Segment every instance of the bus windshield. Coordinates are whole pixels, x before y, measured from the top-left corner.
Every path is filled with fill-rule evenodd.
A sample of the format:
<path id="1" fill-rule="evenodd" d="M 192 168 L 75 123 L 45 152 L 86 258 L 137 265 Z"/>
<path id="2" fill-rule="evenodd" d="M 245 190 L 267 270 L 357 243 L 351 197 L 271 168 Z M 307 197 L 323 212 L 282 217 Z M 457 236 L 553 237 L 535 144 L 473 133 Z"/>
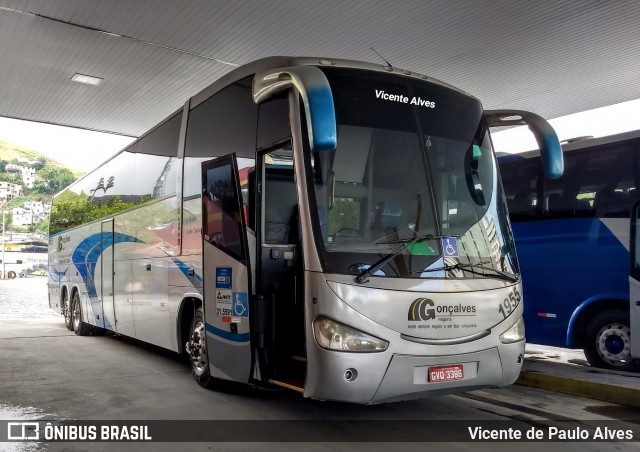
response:
<path id="1" fill-rule="evenodd" d="M 422 278 L 465 277 L 494 277 L 499 273 L 517 274 L 513 242 L 490 139 L 478 100 L 446 86 L 392 74 L 379 74 L 352 69 L 322 68 L 329 81 L 334 98 L 338 135 L 337 150 L 308 153 L 307 169 L 311 198 L 315 200 L 314 218 L 317 243 L 325 270 L 330 273 L 359 274 L 374 266 L 373 276 Z M 456 253 L 443 251 L 449 245 Z M 384 256 L 392 256 L 387 263 Z"/>

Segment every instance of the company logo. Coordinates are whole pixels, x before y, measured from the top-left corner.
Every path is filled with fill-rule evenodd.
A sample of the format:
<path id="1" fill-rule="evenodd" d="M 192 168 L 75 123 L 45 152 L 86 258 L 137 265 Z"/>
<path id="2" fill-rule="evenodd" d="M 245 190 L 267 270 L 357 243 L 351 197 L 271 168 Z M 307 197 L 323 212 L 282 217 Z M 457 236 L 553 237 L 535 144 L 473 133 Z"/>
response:
<path id="1" fill-rule="evenodd" d="M 56 250 L 59 252 L 63 250 L 63 245 L 70 242 L 70 236 L 63 236 L 61 235 L 57 237 L 57 243 Z"/>
<path id="2" fill-rule="evenodd" d="M 410 306 L 408 314 L 408 321 L 424 321 L 429 320 L 435 318 L 435 314 L 434 303 L 431 299 L 425 298 L 419 298 L 414 300 Z"/>
<path id="3" fill-rule="evenodd" d="M 148 425 L 111 425 L 100 422 L 93 425 L 77 425 L 62 421 L 48 422 L 41 427 L 41 422 L 7 422 L 7 441 L 36 441 L 40 440 L 51 441 L 149 441 L 153 439 L 150 434 Z"/>
<path id="4" fill-rule="evenodd" d="M 7 440 L 38 440 L 40 435 L 39 434 L 39 422 L 7 422 Z"/>
<path id="5" fill-rule="evenodd" d="M 433 300 L 426 298 L 418 298 L 412 302 L 409 308 L 408 317 L 408 321 L 427 321 L 439 317 L 475 316 L 477 311 L 476 306 L 470 305 L 464 305 L 460 303 L 456 305 L 438 305 L 436 306 Z"/>

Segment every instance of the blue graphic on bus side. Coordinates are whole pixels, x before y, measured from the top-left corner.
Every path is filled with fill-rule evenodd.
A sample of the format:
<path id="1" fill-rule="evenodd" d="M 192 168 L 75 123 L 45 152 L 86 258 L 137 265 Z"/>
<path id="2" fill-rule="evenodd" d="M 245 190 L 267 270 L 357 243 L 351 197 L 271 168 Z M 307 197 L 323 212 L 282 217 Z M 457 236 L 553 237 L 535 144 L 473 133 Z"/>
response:
<path id="1" fill-rule="evenodd" d="M 78 272 L 84 281 L 87 292 L 89 302 L 92 308 L 97 310 L 100 303 L 95 283 L 95 272 L 98 260 L 104 251 L 116 244 L 129 242 L 136 243 L 142 243 L 140 239 L 121 233 L 102 232 L 90 236 L 82 240 L 73 251 L 72 256 L 72 261 Z M 104 321 L 104 325 L 106 329 L 115 330 L 110 321 L 105 316 Z"/>
<path id="2" fill-rule="evenodd" d="M 96 298 L 97 294 L 94 277 L 95 277 L 95 270 L 98 260 L 104 251 L 116 244 L 128 242 L 139 243 L 143 243 L 139 239 L 125 234 L 119 233 L 104 232 L 91 235 L 80 242 L 73 252 L 72 257 L 72 261 L 86 285 L 88 294 L 90 298 Z"/>
<path id="3" fill-rule="evenodd" d="M 235 334 L 228 331 L 223 330 L 214 326 L 210 324 L 206 323 L 205 326 L 206 331 L 216 336 L 226 339 L 230 341 L 242 343 L 250 341 L 250 333 L 241 333 Z"/>
<path id="4" fill-rule="evenodd" d="M 216 288 L 228 289 L 232 288 L 232 268 L 217 267 L 216 270 Z"/>
<path id="5" fill-rule="evenodd" d="M 49 270 L 49 276 L 51 280 L 55 283 L 57 283 L 61 282 L 64 277 L 65 276 L 68 269 L 68 267 L 62 272 L 58 271 L 55 267 L 50 267 Z"/>

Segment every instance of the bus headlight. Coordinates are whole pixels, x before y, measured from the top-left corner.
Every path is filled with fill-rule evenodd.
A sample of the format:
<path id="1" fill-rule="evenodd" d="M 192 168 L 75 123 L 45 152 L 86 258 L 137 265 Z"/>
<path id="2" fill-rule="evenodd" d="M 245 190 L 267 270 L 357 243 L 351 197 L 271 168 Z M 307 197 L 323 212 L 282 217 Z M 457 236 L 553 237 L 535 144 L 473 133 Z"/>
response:
<path id="1" fill-rule="evenodd" d="M 518 321 L 503 333 L 499 337 L 501 342 L 507 344 L 522 341 L 525 337 L 525 327 L 524 322 L 521 316 Z"/>
<path id="2" fill-rule="evenodd" d="M 317 343 L 322 347 L 326 349 L 347 352 L 380 352 L 385 351 L 388 347 L 389 343 L 360 331 L 326 318 L 319 318 L 314 321 L 314 333 Z"/>

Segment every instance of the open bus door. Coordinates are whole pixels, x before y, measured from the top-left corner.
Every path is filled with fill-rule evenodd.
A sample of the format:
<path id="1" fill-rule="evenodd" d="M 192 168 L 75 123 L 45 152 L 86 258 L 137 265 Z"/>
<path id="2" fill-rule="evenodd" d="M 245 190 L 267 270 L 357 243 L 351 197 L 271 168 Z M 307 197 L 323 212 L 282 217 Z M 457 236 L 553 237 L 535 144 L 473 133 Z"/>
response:
<path id="1" fill-rule="evenodd" d="M 238 170 L 235 154 L 231 154 L 202 163 L 202 216 L 203 238 L 203 293 L 205 341 L 210 375 L 215 378 L 247 383 L 250 379 L 252 359 L 250 337 L 249 310 L 249 295 L 251 291 L 250 266 L 245 223 L 243 212 Z"/>
<path id="2" fill-rule="evenodd" d="M 629 279 L 630 285 L 630 327 L 631 349 L 631 356 L 635 358 L 640 358 L 640 228 L 637 226 L 640 221 L 640 201 L 633 206 L 631 214 L 630 253 L 630 275 Z"/>

